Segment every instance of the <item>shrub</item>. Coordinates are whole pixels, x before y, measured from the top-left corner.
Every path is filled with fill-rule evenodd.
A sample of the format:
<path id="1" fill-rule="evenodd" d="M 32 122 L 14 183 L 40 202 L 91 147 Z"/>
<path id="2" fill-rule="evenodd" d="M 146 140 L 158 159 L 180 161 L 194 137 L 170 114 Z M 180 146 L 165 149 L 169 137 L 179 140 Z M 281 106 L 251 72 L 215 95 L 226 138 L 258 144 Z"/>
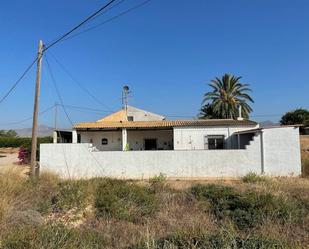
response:
<path id="1" fill-rule="evenodd" d="M 28 163 L 28 152 L 25 148 L 21 147 L 20 148 L 18 154 L 19 163 L 21 164 L 25 164 Z"/>
<path id="2" fill-rule="evenodd" d="M 139 243 L 128 248 L 133 249 L 170 249 L 176 248 L 183 249 L 202 249 L 207 248 L 220 249 L 224 248 L 239 249 L 281 249 L 293 248 L 281 242 L 265 238 L 255 237 L 244 238 L 237 236 L 232 235 L 225 233 L 217 233 L 215 234 L 203 234 L 196 236 L 179 234 L 173 235 L 168 237 L 150 241 Z"/>
<path id="3" fill-rule="evenodd" d="M 165 189 L 167 188 L 166 177 L 163 173 L 158 174 L 160 175 L 154 177 L 150 179 L 149 178 L 150 187 L 151 191 L 155 193 L 161 192 Z"/>
<path id="4" fill-rule="evenodd" d="M 52 202 L 54 209 L 54 211 L 66 211 L 74 208 L 78 210 L 85 207 L 89 199 L 89 195 L 86 188 L 85 183 L 84 181 L 76 181 L 70 180 L 68 181 L 60 182 L 59 185 L 59 189 L 56 195 L 52 198 Z"/>
<path id="5" fill-rule="evenodd" d="M 27 155 L 26 160 L 29 160 L 31 155 L 31 138 L 25 137 L 0 137 L 0 147 L 11 147 L 16 148 L 21 147 L 25 150 L 26 154 Z M 45 143 L 52 143 L 52 137 L 39 137 L 37 141 L 38 145 L 37 148 L 38 151 L 37 156 L 37 160 L 39 157 L 39 152 L 40 144 Z"/>
<path id="6" fill-rule="evenodd" d="M 59 224 L 48 224 L 48 225 L 37 227 L 25 227 L 18 229 L 11 230 L 10 232 L 1 238 L 1 243 L 0 248 L 3 249 L 42 249 L 40 248 L 49 249 L 91 249 L 102 248 L 106 242 L 102 235 L 97 232 L 93 230 L 69 228 Z"/>
<path id="7" fill-rule="evenodd" d="M 266 177 L 262 176 L 259 175 L 253 172 L 250 172 L 247 174 L 242 178 L 243 182 L 248 183 L 255 183 L 264 182 L 266 181 Z"/>
<path id="8" fill-rule="evenodd" d="M 103 216 L 114 217 L 118 219 L 126 220 L 131 221 L 136 221 L 143 217 L 153 214 L 157 207 L 157 201 L 154 194 L 150 190 L 145 187 L 123 181 L 107 179 L 98 186 L 95 198 L 95 205 L 98 216 Z"/>
<path id="9" fill-rule="evenodd" d="M 287 220 L 299 220 L 301 214 L 301 210 L 297 205 L 292 202 L 288 202 L 281 197 L 276 197 L 268 193 L 259 193 L 248 191 L 242 194 L 235 192 L 233 188 L 225 186 L 210 184 L 212 185 L 197 185 L 191 188 L 192 194 L 199 200 L 206 200 L 210 202 L 213 212 L 219 220 L 229 216 L 239 229 L 249 228 L 261 223 L 265 217 L 274 220 L 279 220 L 283 222 Z"/>

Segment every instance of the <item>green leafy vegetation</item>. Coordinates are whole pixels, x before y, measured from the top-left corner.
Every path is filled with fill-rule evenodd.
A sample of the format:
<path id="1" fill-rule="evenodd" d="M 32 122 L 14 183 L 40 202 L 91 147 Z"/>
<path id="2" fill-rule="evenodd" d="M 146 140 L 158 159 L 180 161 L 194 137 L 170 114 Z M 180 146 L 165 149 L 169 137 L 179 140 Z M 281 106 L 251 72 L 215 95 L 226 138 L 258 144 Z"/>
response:
<path id="1" fill-rule="evenodd" d="M 280 124 L 283 125 L 290 125 L 301 124 L 305 126 L 309 126 L 309 112 L 307 109 L 299 108 L 294 110 L 293 110 L 286 113 L 281 117 Z"/>
<path id="2" fill-rule="evenodd" d="M 247 118 L 252 110 L 252 109 L 248 103 L 249 102 L 253 103 L 254 102 L 249 93 L 252 90 L 249 88 L 249 84 L 244 84 L 240 82 L 241 77 L 237 77 L 229 74 L 224 74 L 221 79 L 217 78 L 211 81 L 209 85 L 213 90 L 204 94 L 203 105 L 200 111 L 199 118 L 209 118 L 222 119 L 231 118 L 236 119 L 239 115 L 238 110 L 238 106 L 242 106 L 242 117 Z"/>
<path id="3" fill-rule="evenodd" d="M 66 211 L 74 208 L 78 210 L 84 208 L 86 208 L 85 207 L 89 201 L 90 195 L 91 194 L 87 192 L 87 190 L 85 182 L 81 181 L 66 181 L 59 183 L 59 189 L 56 195 L 52 198 L 52 202 L 54 209 L 61 211 Z"/>
<path id="4" fill-rule="evenodd" d="M 0 249 L 40 249 L 42 248 L 47 249 L 96 249 L 103 248 L 105 243 L 103 235 L 94 230 L 86 229 L 81 230 L 72 228 L 68 228 L 61 224 L 50 224 L 37 227 L 31 227 L 27 226 L 20 228 L 12 230 L 2 237 L 2 240 L 0 245 Z"/>
<path id="5" fill-rule="evenodd" d="M 239 229 L 251 228 L 262 223 L 263 219 L 269 219 L 278 220 L 281 222 L 292 221 L 300 221 L 301 215 L 303 210 L 291 201 L 285 200 L 281 197 L 277 197 L 269 193 L 258 193 L 251 191 L 247 191 L 243 193 L 237 192 L 231 187 L 211 184 L 213 185 L 197 185 L 191 188 L 192 194 L 199 200 L 205 200 L 210 202 L 213 212 L 216 216 L 220 220 L 226 217 L 229 217 Z"/>
<path id="6" fill-rule="evenodd" d="M 29 149 L 31 148 L 31 138 L 25 137 L 1 137 L 0 135 L 0 147 L 4 148 L 9 147 L 15 148 L 22 147 Z M 52 143 L 52 137 L 39 137 L 38 140 L 38 145 L 42 143 Z"/>
<path id="7" fill-rule="evenodd" d="M 215 234 L 202 234 L 198 236 L 194 236 L 179 234 L 173 235 L 166 238 L 159 239 L 148 242 L 144 242 L 128 247 L 131 249 L 170 249 L 174 248 L 185 249 L 203 249 L 207 248 L 218 249 L 226 248 L 237 249 L 282 249 L 293 248 L 286 244 L 279 241 L 265 238 L 256 237 L 252 236 L 248 238 L 243 238 L 236 236 L 232 234 L 222 233 Z"/>
<path id="8" fill-rule="evenodd" d="M 253 172 L 251 172 L 249 173 L 242 178 L 243 182 L 248 183 L 255 183 L 266 182 L 267 180 L 268 179 L 264 176 L 261 176 Z"/>
<path id="9" fill-rule="evenodd" d="M 95 206 L 97 211 L 97 215 L 102 217 L 106 216 L 131 221 L 136 221 L 143 217 L 147 217 L 154 213 L 158 206 L 156 198 L 154 194 L 147 188 L 136 184 L 118 180 L 107 179 L 98 186 L 95 198 Z"/>
<path id="10" fill-rule="evenodd" d="M 267 178 L 267 184 L 247 184 L 237 181 L 224 186 L 221 179 L 218 184 L 194 185 L 187 181 L 170 181 L 165 179 L 164 175 L 160 175 L 147 181 L 134 181 L 99 178 L 80 180 L 63 180 L 50 173 L 43 173 L 39 180 L 31 181 L 18 172 L 12 170 L 5 172 L 0 170 L 0 249 L 29 249 L 51 249 L 134 248 L 167 248 L 221 248 L 225 249 L 250 248 L 305 248 L 309 243 L 308 233 L 309 215 L 309 180 L 302 178 Z M 266 189 L 270 189 L 272 194 L 266 193 Z"/>
<path id="11" fill-rule="evenodd" d="M 2 130 L 0 130 L 0 137 L 7 137 L 12 138 L 17 137 L 17 135 L 16 131 L 12 130 L 6 130 L 8 131 Z"/>

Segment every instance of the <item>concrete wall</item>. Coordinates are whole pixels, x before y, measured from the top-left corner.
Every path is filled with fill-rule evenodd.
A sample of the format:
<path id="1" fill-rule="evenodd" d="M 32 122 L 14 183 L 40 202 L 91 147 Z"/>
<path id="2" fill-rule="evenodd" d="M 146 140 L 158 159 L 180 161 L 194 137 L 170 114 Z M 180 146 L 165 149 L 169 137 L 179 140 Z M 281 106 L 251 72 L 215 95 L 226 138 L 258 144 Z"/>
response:
<path id="1" fill-rule="evenodd" d="M 300 143 L 299 128 L 289 127 L 284 128 L 266 129 L 263 130 L 264 164 L 264 169 L 267 174 L 276 175 L 301 175 L 301 166 Z"/>
<path id="2" fill-rule="evenodd" d="M 139 179 L 153 177 L 162 173 L 173 178 L 192 178 L 215 177 L 239 177 L 251 172 L 255 172 L 259 174 L 263 172 L 267 175 L 282 176 L 300 175 L 301 171 L 299 138 L 298 129 L 292 128 L 279 128 L 277 129 L 264 129 L 262 133 L 257 133 L 246 147 L 246 149 L 236 150 L 210 150 L 146 151 L 108 151 L 94 152 L 91 144 L 41 144 L 40 153 L 40 161 L 41 169 L 51 171 L 58 173 L 61 177 L 68 178 L 110 177 Z"/>
<path id="3" fill-rule="evenodd" d="M 122 149 L 122 135 L 121 131 L 101 131 L 95 132 L 91 131 L 87 131 L 85 132 L 79 132 L 77 133 L 81 135 L 81 143 L 92 143 L 98 150 L 103 151 L 121 151 Z M 108 139 L 108 144 L 106 145 L 102 145 L 102 141 L 103 137 Z"/>
<path id="4" fill-rule="evenodd" d="M 157 114 L 140 109 L 135 107 L 129 106 L 128 107 L 127 112 L 127 116 L 131 116 L 133 117 L 133 121 L 152 121 L 163 120 L 166 118 L 162 116 Z"/>
<path id="5" fill-rule="evenodd" d="M 205 137 L 209 135 L 223 135 L 225 138 L 225 148 L 228 149 L 237 148 L 237 138 L 232 137 L 232 133 L 236 132 L 256 128 L 256 126 L 218 126 L 214 127 L 174 127 L 174 150 L 202 150 L 207 149 L 207 145 L 205 148 Z"/>
<path id="6" fill-rule="evenodd" d="M 141 179 L 153 177 L 163 173 L 169 177 L 178 178 L 224 177 L 235 177 L 244 175 L 250 171 L 260 171 L 260 162 L 255 160 L 250 160 L 250 150 L 244 150 L 196 151 L 131 151 L 125 152 L 119 151 L 91 152 L 91 144 L 41 144 L 41 154 L 40 163 L 42 171 L 46 170 L 55 172 L 65 178 L 113 177 L 120 178 Z"/>

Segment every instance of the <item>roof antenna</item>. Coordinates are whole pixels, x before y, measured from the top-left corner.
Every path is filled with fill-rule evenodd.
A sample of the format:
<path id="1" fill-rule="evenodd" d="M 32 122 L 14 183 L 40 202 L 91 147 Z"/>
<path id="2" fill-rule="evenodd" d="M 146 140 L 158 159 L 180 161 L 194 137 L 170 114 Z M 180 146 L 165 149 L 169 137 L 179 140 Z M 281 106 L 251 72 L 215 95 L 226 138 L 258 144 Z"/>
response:
<path id="1" fill-rule="evenodd" d="M 128 103 L 129 93 L 130 95 L 131 91 L 129 91 L 129 86 L 125 85 L 124 87 L 123 85 L 122 98 L 122 107 L 125 111 L 127 116 Z"/>

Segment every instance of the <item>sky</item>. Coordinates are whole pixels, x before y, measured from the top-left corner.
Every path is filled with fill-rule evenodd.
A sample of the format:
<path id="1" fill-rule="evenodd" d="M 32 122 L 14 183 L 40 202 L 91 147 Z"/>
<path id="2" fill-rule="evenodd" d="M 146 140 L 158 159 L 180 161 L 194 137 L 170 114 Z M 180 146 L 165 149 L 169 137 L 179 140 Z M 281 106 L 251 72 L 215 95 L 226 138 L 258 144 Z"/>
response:
<path id="1" fill-rule="evenodd" d="M 278 121 L 283 113 L 299 107 L 309 108 L 309 0 L 303 0 L 215 0 L 151 0 L 144 5 L 97 28 L 66 40 L 48 50 L 46 56 L 65 106 L 75 106 L 97 110 L 66 108 L 68 114 L 73 123 L 96 120 L 111 112 L 121 108 L 121 90 L 124 85 L 128 85 L 132 91 L 129 104 L 146 110 L 165 115 L 170 119 L 178 119 L 196 116 L 200 108 L 204 93 L 211 89 L 207 86 L 211 80 L 226 73 L 242 76 L 242 82 L 250 84 L 254 101 L 251 119 L 259 121 L 266 120 Z M 36 56 L 39 38 L 47 44 L 76 25 L 104 4 L 105 0 L 72 0 L 60 1 L 34 0 L 28 1 L 13 0 L 0 2 L 0 97 L 2 97 Z M 35 80 L 35 66 L 0 106 L 0 129 L 31 127 L 31 119 L 14 125 L 8 123 L 21 121 L 32 116 Z M 60 102 L 50 76 L 46 59 L 43 59 L 40 104 L 40 112 Z M 143 0 L 123 0 L 120 4 L 100 16 L 82 28 L 78 32 L 101 23 L 118 14 L 145 1 Z M 54 109 L 39 116 L 39 123 L 54 126 Z M 61 107 L 58 107 L 57 127 L 71 127 Z M 56 58 L 77 82 L 99 100 L 98 102 L 73 81 L 57 62 Z"/>

